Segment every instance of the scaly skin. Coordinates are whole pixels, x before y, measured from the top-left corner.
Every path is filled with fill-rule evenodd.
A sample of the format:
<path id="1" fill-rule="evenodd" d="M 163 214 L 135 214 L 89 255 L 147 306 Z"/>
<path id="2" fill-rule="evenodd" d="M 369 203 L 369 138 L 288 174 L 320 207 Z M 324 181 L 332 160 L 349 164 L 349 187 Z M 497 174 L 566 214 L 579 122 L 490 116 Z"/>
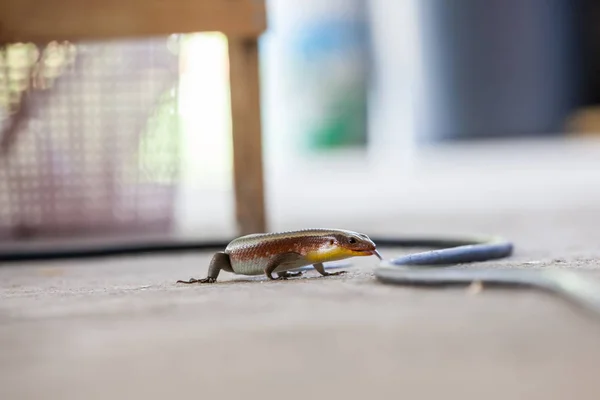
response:
<path id="1" fill-rule="evenodd" d="M 334 273 L 326 272 L 322 263 L 341 260 L 353 257 L 375 255 L 381 259 L 375 245 L 366 234 L 351 231 L 338 229 L 308 229 L 305 230 L 246 235 L 233 240 L 228 245 L 224 251 L 216 253 L 212 258 L 207 277 L 203 279 L 191 279 L 187 281 L 178 281 L 178 283 L 210 283 L 215 282 L 221 270 L 241 275 L 259 275 L 264 274 L 271 280 L 285 279 L 296 276 L 300 276 L 301 272 L 292 273 L 288 271 L 308 265 L 312 265 L 323 276 L 341 275 L 346 271 L 339 271 Z M 279 275 L 274 278 L 273 273 Z"/>

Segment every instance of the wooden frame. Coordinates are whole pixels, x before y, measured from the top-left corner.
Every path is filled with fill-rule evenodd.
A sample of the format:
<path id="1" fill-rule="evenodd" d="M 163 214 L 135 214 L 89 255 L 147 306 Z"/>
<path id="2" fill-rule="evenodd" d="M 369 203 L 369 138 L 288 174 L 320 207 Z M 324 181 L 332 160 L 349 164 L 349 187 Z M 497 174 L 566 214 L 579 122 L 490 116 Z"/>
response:
<path id="1" fill-rule="evenodd" d="M 28 42 L 41 43 L 53 41 L 106 40 L 164 35 L 180 33 L 219 31 L 228 37 L 230 69 L 231 105 L 234 162 L 234 174 L 236 205 L 236 215 L 239 235 L 266 231 L 263 177 L 258 46 L 258 38 L 266 28 L 266 8 L 263 0 L 32 0 L 1 0 L 0 5 L 0 43 Z"/>
<path id="2" fill-rule="evenodd" d="M 208 31 L 219 31 L 229 36 L 246 37 L 258 37 L 266 27 L 266 14 L 264 0 L 42 0 L 1 0 L 0 5 L 0 36 L 4 42 L 26 41 L 39 42 L 67 40 L 74 41 L 92 39 L 110 39 Z"/>

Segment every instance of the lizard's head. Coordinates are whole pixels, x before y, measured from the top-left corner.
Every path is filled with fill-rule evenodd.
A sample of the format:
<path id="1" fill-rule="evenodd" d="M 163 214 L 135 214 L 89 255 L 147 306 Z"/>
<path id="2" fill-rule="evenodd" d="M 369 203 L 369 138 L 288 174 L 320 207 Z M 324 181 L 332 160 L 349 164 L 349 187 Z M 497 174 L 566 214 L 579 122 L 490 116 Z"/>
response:
<path id="1" fill-rule="evenodd" d="M 350 252 L 354 256 L 366 256 L 375 255 L 379 258 L 382 259 L 381 255 L 377 251 L 375 243 L 365 234 L 350 231 L 336 235 L 337 243 L 334 243 L 345 251 Z"/>
<path id="2" fill-rule="evenodd" d="M 326 237 L 325 240 L 321 245 L 318 250 L 309 255 L 309 259 L 314 257 L 322 261 L 331 261 L 340 260 L 352 257 L 363 256 L 369 256 L 374 255 L 381 259 L 381 255 L 377 251 L 375 243 L 366 235 L 361 233 L 349 231 L 339 231 Z"/>

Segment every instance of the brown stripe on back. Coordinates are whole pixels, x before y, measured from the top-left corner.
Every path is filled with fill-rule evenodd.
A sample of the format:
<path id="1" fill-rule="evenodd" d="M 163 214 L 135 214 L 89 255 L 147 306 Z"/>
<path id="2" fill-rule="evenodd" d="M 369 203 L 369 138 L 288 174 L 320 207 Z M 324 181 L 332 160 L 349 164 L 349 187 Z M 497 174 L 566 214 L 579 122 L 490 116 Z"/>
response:
<path id="1" fill-rule="evenodd" d="M 238 238 L 231 242 L 225 251 L 230 254 L 230 258 L 242 261 L 258 258 L 264 258 L 283 253 L 294 252 L 304 255 L 308 252 L 315 251 L 341 233 L 339 230 L 316 229 L 295 231 L 286 232 L 248 235 Z"/>

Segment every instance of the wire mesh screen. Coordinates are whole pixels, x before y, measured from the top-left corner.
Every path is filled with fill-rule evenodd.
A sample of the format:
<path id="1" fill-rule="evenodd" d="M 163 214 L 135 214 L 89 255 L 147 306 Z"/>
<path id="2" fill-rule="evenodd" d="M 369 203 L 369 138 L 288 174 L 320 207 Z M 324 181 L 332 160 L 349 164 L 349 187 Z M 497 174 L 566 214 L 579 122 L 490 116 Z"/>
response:
<path id="1" fill-rule="evenodd" d="M 165 232 L 172 222 L 175 183 L 178 175 L 178 116 L 177 109 L 178 69 L 177 40 L 170 37 L 129 41 L 113 41 L 105 43 L 53 43 L 43 46 L 22 43 L 3 46 L 0 59 L 0 240 L 31 238 L 131 232 Z"/>

